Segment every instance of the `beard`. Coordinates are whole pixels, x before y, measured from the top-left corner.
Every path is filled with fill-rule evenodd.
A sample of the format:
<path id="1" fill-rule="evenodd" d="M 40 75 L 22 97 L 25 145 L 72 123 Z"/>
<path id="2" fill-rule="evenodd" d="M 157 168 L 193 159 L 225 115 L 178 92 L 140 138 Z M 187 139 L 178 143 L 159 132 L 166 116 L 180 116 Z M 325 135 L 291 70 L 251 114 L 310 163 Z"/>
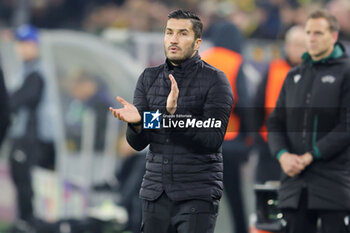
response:
<path id="1" fill-rule="evenodd" d="M 180 47 L 176 46 L 180 52 L 183 51 L 183 55 L 179 57 L 173 58 L 169 57 L 169 48 L 173 46 L 170 46 L 167 48 L 164 47 L 165 53 L 166 56 L 169 61 L 174 64 L 178 65 L 185 61 L 186 60 L 190 58 L 191 58 L 194 53 L 195 49 L 194 51 L 195 40 L 190 47 L 185 50 L 181 49 Z"/>

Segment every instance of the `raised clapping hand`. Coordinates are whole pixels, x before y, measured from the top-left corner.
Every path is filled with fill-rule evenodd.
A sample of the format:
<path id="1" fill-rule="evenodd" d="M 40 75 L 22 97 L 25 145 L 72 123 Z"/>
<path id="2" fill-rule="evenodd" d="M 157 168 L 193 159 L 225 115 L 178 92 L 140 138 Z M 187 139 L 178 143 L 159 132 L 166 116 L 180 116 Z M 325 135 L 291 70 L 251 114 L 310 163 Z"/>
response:
<path id="1" fill-rule="evenodd" d="M 312 155 L 308 152 L 300 156 L 287 152 L 286 152 L 281 155 L 279 161 L 281 165 L 282 169 L 288 176 L 293 177 L 301 173 L 306 167 L 310 165 L 313 160 L 313 159 Z"/>
<path id="2" fill-rule="evenodd" d="M 179 93 L 179 89 L 178 88 L 177 83 L 175 80 L 175 79 L 172 74 L 169 74 L 169 78 L 171 82 L 171 90 L 167 98 L 167 102 L 166 107 L 167 111 L 172 115 L 176 112 L 177 106 L 177 102 Z"/>
<path id="3" fill-rule="evenodd" d="M 131 104 L 122 98 L 118 96 L 116 99 L 125 107 L 119 109 L 115 109 L 111 107 L 109 109 L 112 113 L 115 118 L 119 118 L 118 119 L 128 123 L 140 123 L 141 121 L 141 117 L 136 107 L 132 104 Z"/>

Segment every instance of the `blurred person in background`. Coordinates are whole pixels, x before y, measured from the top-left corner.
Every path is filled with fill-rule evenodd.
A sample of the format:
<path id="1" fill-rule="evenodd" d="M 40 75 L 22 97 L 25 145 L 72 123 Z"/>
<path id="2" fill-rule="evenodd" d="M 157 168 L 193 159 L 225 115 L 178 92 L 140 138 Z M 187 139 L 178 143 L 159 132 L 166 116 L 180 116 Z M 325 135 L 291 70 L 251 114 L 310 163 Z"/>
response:
<path id="1" fill-rule="evenodd" d="M 339 34 L 339 38 L 340 40 L 350 42 L 350 26 L 349 21 L 350 23 L 350 1 L 346 0 L 333 0 L 328 3 L 327 7 L 332 14 L 336 17 L 339 23 L 340 29 Z"/>
<path id="2" fill-rule="evenodd" d="M 1 62 L 0 65 L 0 147 L 1 149 L 1 145 L 6 133 L 8 126 L 10 122 L 9 121 L 10 112 L 8 100 L 8 94 L 5 85 L 3 73 L 1 66 Z"/>
<path id="3" fill-rule="evenodd" d="M 280 11 L 281 3 L 284 1 L 257 1 L 257 3 L 258 7 L 254 13 L 258 18 L 258 24 L 255 29 L 250 36 L 254 38 L 267 39 L 276 39 L 278 34 L 281 27 Z"/>
<path id="4" fill-rule="evenodd" d="M 301 64 L 302 60 L 302 55 L 306 50 L 306 40 L 304 28 L 300 26 L 294 26 L 287 31 L 285 41 L 285 58 L 272 60 L 269 65 L 268 70 L 259 85 L 254 101 L 254 115 L 253 113 L 255 128 L 254 132 L 260 132 L 260 134 L 256 135 L 254 142 L 258 150 L 259 158 L 256 171 L 256 176 L 255 183 L 263 184 L 267 181 L 275 181 L 280 179 L 281 171 L 278 161 L 271 156 L 267 143 L 267 130 L 265 122 L 276 105 L 277 100 L 284 81 L 289 70 L 293 67 Z"/>
<path id="5" fill-rule="evenodd" d="M 241 189 L 241 165 L 248 160 L 248 148 L 246 144 L 247 133 L 245 131 L 247 123 L 244 110 L 247 105 L 248 97 L 246 79 L 243 69 L 244 59 L 241 54 L 244 45 L 242 36 L 237 27 L 227 20 L 222 19 L 213 21 L 204 34 L 205 38 L 212 42 L 214 47 L 207 50 L 200 54 L 202 59 L 225 73 L 229 81 L 236 101 L 232 110 L 229 121 L 223 144 L 223 156 L 224 170 L 223 174 L 224 188 L 228 201 L 234 224 L 234 232 L 244 233 L 248 232 Z"/>
<path id="6" fill-rule="evenodd" d="M 176 10 L 169 13 L 164 38 L 164 48 L 167 59 L 165 63 L 157 67 L 148 68 L 140 75 L 134 95 L 134 105 L 129 103 L 120 97 L 116 97 L 125 107 L 118 109 L 109 108 L 115 117 L 128 123 L 127 140 L 134 149 L 141 150 L 150 145 L 146 158 L 146 170 L 141 187 L 140 196 L 143 201 L 143 218 L 142 233 L 164 233 L 168 232 L 189 233 L 213 233 L 218 212 L 218 204 L 223 191 L 222 176 L 223 169 L 221 149 L 233 100 L 231 87 L 224 73 L 201 60 L 198 52 L 201 42 L 201 37 L 203 25 L 198 17 L 189 11 Z M 160 115 L 172 117 L 180 115 L 203 120 L 215 118 L 221 123 L 217 127 L 207 128 L 173 128 L 143 129 L 142 116 L 151 110 L 153 121 L 157 120 L 160 127 Z"/>
<path id="7" fill-rule="evenodd" d="M 11 171 L 11 175 L 16 189 L 16 193 L 18 210 L 18 219 L 12 232 L 31 232 L 34 227 L 35 220 L 32 199 L 33 201 L 33 192 L 31 171 L 34 165 L 41 165 L 47 168 L 53 169 L 54 163 L 53 126 L 49 110 L 50 108 L 47 96 L 48 95 L 46 83 L 40 66 L 39 51 L 39 33 L 37 29 L 29 25 L 23 25 L 15 30 L 16 47 L 16 51 L 24 64 L 23 81 L 20 87 L 12 93 L 9 98 L 11 111 L 15 116 L 10 134 L 12 141 L 12 147 L 9 160 Z"/>
<path id="8" fill-rule="evenodd" d="M 105 139 L 107 127 L 107 114 L 109 113 L 108 108 L 113 103 L 112 98 L 106 85 L 99 77 L 86 71 L 78 71 L 70 80 L 74 80 L 72 85 L 69 89 L 69 95 L 74 98 L 69 100 L 68 108 L 65 113 L 65 120 L 68 126 L 67 129 L 67 138 L 68 148 L 72 150 L 80 150 L 83 119 L 86 115 L 90 113 L 94 114 L 95 119 L 94 128 L 94 134 L 95 132 L 93 150 L 96 152 L 102 152 L 105 147 Z"/>
<path id="9" fill-rule="evenodd" d="M 343 46 L 338 40 L 339 25 L 335 17 L 325 10 L 316 10 L 309 15 L 305 27 L 307 46 L 307 52 L 302 55 L 303 63 L 289 71 L 283 85 L 275 108 L 267 120 L 268 136 L 268 143 L 273 156 L 278 159 L 282 169 L 281 186 L 278 193 L 279 205 L 286 223 L 286 233 L 316 233 L 318 220 L 321 219 L 322 233 L 344 233 L 349 232 L 350 190 L 349 164 L 350 160 L 350 134 L 349 130 L 350 102 L 350 62 Z"/>

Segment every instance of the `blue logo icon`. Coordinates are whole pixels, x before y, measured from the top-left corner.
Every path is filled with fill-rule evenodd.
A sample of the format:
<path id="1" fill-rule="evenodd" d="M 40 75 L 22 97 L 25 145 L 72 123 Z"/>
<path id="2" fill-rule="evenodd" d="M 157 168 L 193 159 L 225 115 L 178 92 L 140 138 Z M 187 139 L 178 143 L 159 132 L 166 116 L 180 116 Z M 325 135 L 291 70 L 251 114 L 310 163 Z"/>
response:
<path id="1" fill-rule="evenodd" d="M 160 129 L 161 116 L 161 112 L 160 114 L 158 109 L 156 112 L 144 112 L 143 115 L 143 128 L 146 129 Z"/>

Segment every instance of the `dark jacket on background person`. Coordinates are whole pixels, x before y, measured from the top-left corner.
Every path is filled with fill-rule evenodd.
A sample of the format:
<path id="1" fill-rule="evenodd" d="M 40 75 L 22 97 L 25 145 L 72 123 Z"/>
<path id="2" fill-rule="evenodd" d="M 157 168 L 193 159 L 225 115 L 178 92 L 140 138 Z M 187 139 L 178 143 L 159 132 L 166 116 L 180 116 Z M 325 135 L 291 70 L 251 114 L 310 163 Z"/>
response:
<path id="1" fill-rule="evenodd" d="M 17 122 L 18 130 L 14 128 L 14 132 L 12 136 L 15 139 L 21 139 L 33 141 L 38 139 L 38 123 L 37 110 L 43 93 L 44 83 L 43 78 L 40 73 L 34 70 L 34 71 L 28 73 L 23 82 L 22 86 L 11 95 L 10 102 L 11 112 L 18 114 L 20 119 L 18 124 Z"/>
<path id="2" fill-rule="evenodd" d="M 350 210 L 350 134 L 349 119 L 350 107 L 350 62 L 346 55 L 343 46 L 337 43 L 332 53 L 329 57 L 317 62 L 312 61 L 310 56 L 306 53 L 303 55 L 304 61 L 301 66 L 294 68 L 288 73 L 279 97 L 276 108 L 269 118 L 267 125 L 269 133 L 268 138 L 269 146 L 273 155 L 278 158 L 284 151 L 301 155 L 310 151 L 315 160 L 298 175 L 292 178 L 283 173 L 281 180 L 281 187 L 279 193 L 279 203 L 281 208 L 297 208 L 300 195 L 303 188 L 307 189 L 308 208 L 313 209 L 338 210 Z"/>
<path id="3" fill-rule="evenodd" d="M 10 111 L 9 110 L 8 97 L 4 81 L 3 73 L 1 67 L 0 68 L 0 147 L 5 135 L 6 131 L 9 124 L 9 115 Z"/>
<path id="4" fill-rule="evenodd" d="M 127 140 L 134 149 L 141 150 L 150 144 L 150 149 L 146 156 L 146 171 L 140 191 L 140 198 L 151 201 L 156 199 L 165 191 L 169 198 L 175 201 L 194 199 L 211 200 L 216 200 L 221 198 L 223 187 L 222 181 L 223 171 L 221 148 L 233 100 L 232 91 L 225 74 L 201 60 L 197 53 L 195 56 L 175 67 L 168 61 L 160 66 L 146 69 L 141 76 L 138 81 L 134 96 L 134 103 L 142 116 L 144 111 L 155 111 L 159 109 L 161 113 L 166 113 L 166 101 L 170 90 L 171 84 L 168 76 L 171 72 L 175 78 L 179 88 L 178 106 L 175 114 L 188 114 L 195 118 L 205 120 L 210 118 L 221 121 L 221 128 L 199 129 L 192 128 L 184 129 L 161 129 L 147 130 L 143 129 L 140 133 L 136 133 L 130 125 L 127 131 Z"/>

